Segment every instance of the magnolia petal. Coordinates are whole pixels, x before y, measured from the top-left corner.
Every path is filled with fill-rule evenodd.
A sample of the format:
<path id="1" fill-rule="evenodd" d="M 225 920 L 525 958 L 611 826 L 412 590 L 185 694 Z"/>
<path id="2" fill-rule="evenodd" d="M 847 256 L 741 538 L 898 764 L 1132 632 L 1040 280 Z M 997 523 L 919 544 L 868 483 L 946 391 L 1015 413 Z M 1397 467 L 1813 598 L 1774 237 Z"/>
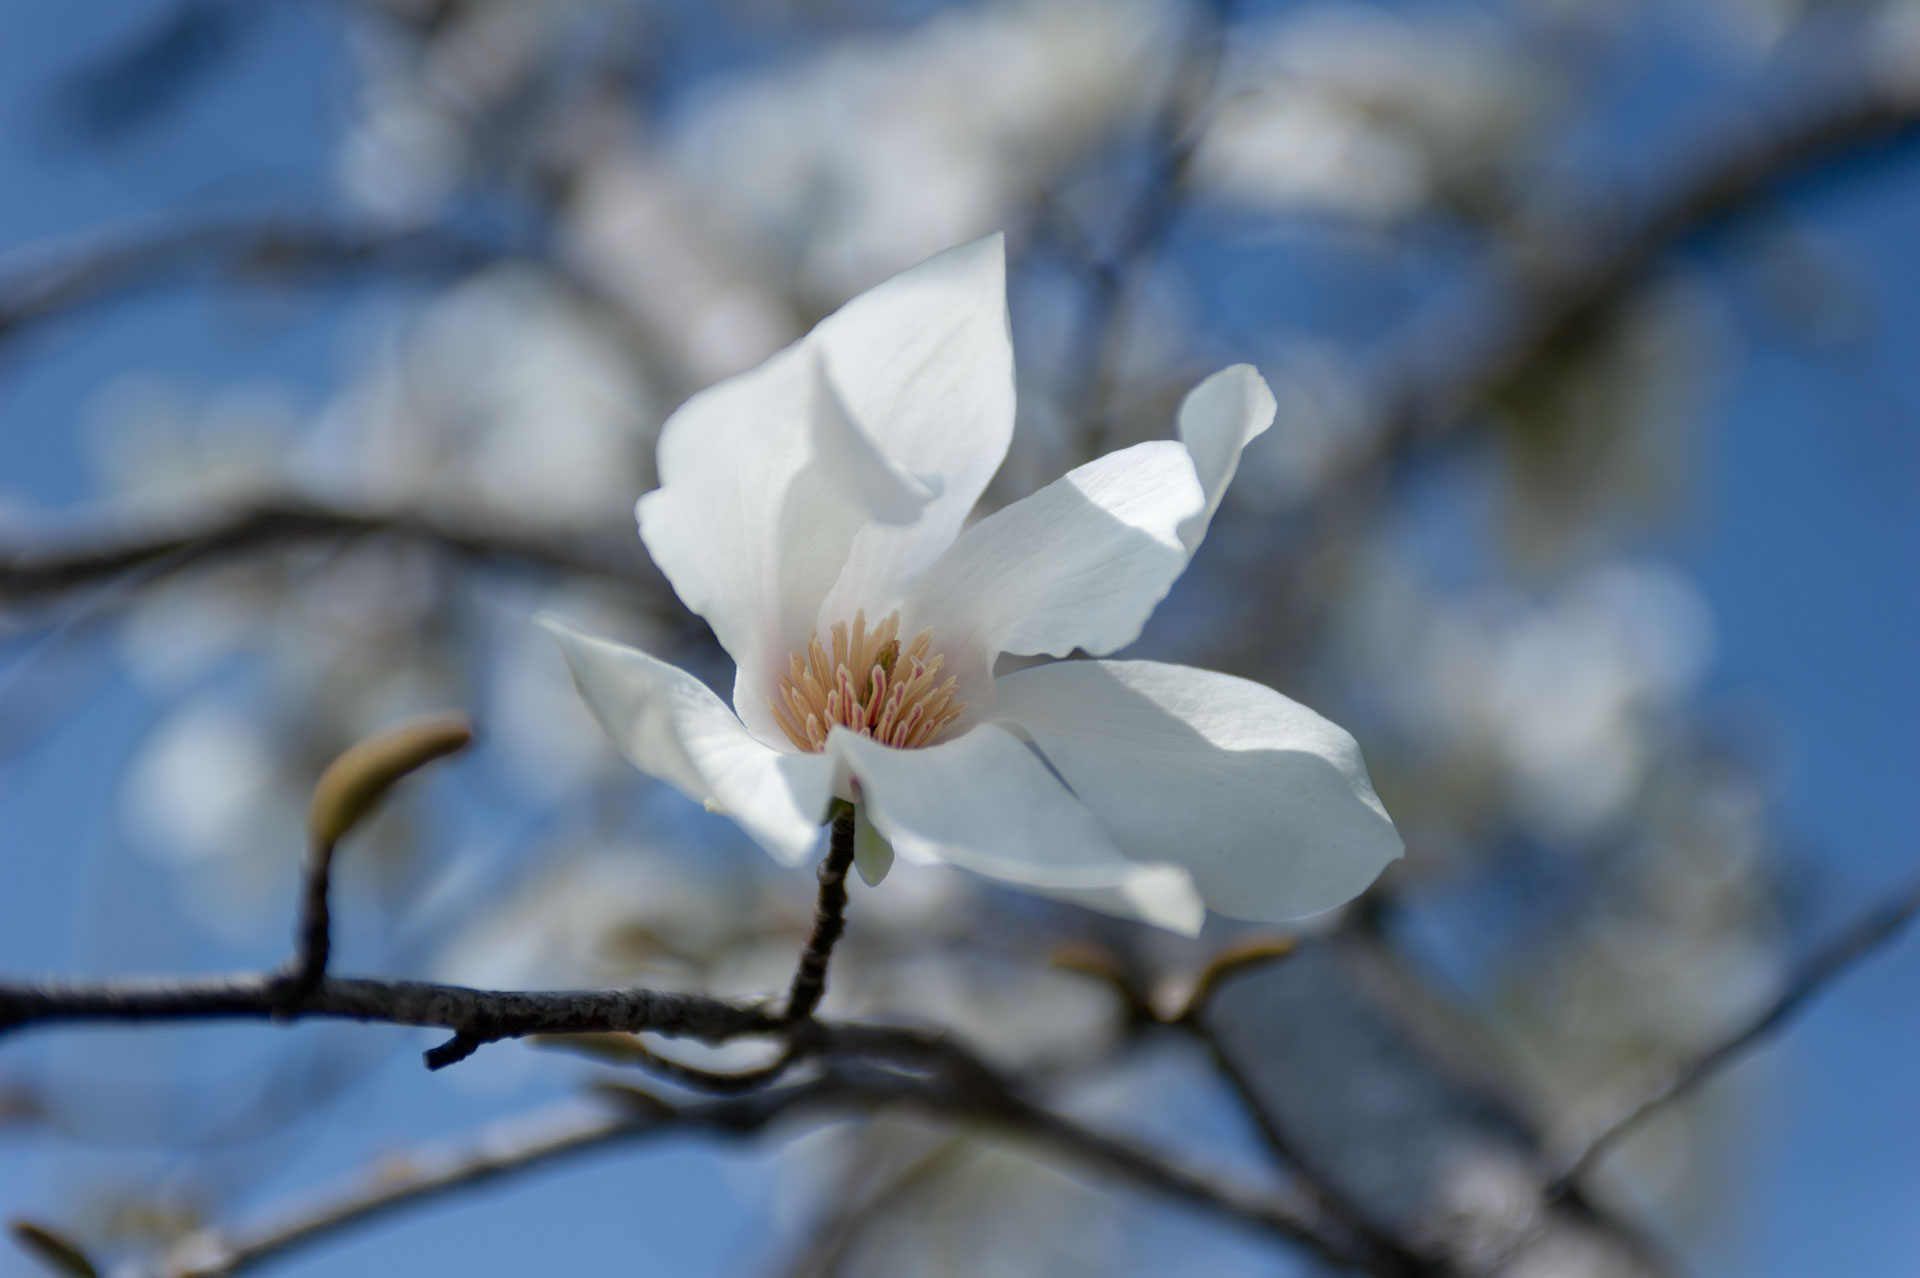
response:
<path id="1" fill-rule="evenodd" d="M 890 871 L 895 855 L 891 845 L 872 823 L 865 806 L 856 807 L 855 822 L 854 863 L 861 879 L 870 887 L 878 886 Z"/>
<path id="2" fill-rule="evenodd" d="M 1038 893 L 1074 899 L 1190 935 L 1198 933 L 1205 910 L 1187 873 L 1175 865 L 1142 863 L 1128 858 L 1026 745 L 998 725 L 983 724 L 955 739 L 925 749 L 897 750 L 837 728 L 827 750 L 843 759 L 856 781 L 861 807 L 898 853 L 915 862 L 946 862 Z"/>
<path id="3" fill-rule="evenodd" d="M 717 696 L 692 675 L 641 651 L 586 634 L 557 619 L 545 615 L 538 620 L 557 640 L 584 701 L 621 753 L 640 770 L 669 783 L 687 797 L 723 811 L 777 859 L 796 865 L 810 856 L 834 793 L 836 763 L 826 755 L 781 753 L 757 740 Z"/>
<path id="4" fill-rule="evenodd" d="M 838 574 L 861 516 L 815 465 L 819 376 L 809 353 L 790 347 L 749 372 L 727 379 L 691 397 L 663 424 L 656 456 L 661 486 L 640 498 L 637 508 L 641 539 L 684 603 L 707 621 L 736 665 L 735 705 L 743 720 L 766 742 L 779 740 L 777 725 L 764 705 L 795 633 L 804 644 L 820 597 Z"/>
<path id="5" fill-rule="evenodd" d="M 1178 533 L 1190 556 L 1198 548 L 1236 470 L 1244 447 L 1272 425 L 1278 406 L 1271 390 L 1253 365 L 1241 364 L 1224 368 L 1204 380 L 1184 398 L 1178 416 L 1178 434 L 1191 456 L 1198 480 L 1206 494 L 1204 508 L 1182 522 Z"/>
<path id="6" fill-rule="evenodd" d="M 1102 654 L 1131 642 L 1186 565 L 1188 554 L 1177 533 L 1182 522 L 1203 507 L 1205 498 L 1185 450 L 1174 441 L 1155 441 L 1107 454 L 970 527 L 915 585 L 903 609 L 908 633 L 931 625 L 952 672 L 962 679 L 961 699 L 977 707 L 991 694 L 986 684 L 995 658 L 1002 652 L 1063 656 L 1078 648 Z"/>
<path id="7" fill-rule="evenodd" d="M 687 606 L 707 620 L 736 664 L 735 710 L 753 733 L 772 745 L 784 740 L 767 706 L 787 656 L 812 635 L 820 602 L 840 573 L 858 532 L 875 521 L 913 519 L 931 497 L 929 491 L 893 466 L 856 424 L 825 376 L 820 355 L 802 343 L 777 354 L 756 369 L 717 384 L 687 400 L 663 425 L 657 454 L 661 486 L 641 498 L 637 508 L 642 540 Z"/>
<path id="8" fill-rule="evenodd" d="M 1231 917 L 1274 922 L 1324 911 L 1356 897 L 1403 851 L 1400 837 L 1375 794 L 1357 745 L 1347 731 L 1263 685 L 1224 674 L 1157 662 L 1071 661 L 1027 669 L 1000 679 L 997 715 L 1026 734 L 1125 853 L 1137 859 L 1175 862 L 1188 868 L 1208 906 Z"/>
<path id="9" fill-rule="evenodd" d="M 911 524 L 939 491 L 940 481 L 936 476 L 931 482 L 917 479 L 893 463 L 857 423 L 829 379 L 818 350 L 814 354 L 815 405 L 812 418 L 816 463 L 837 493 L 881 524 Z"/>
<path id="10" fill-rule="evenodd" d="M 1214 374 L 1188 395 L 1179 413 L 1180 440 L 1143 443 L 1094 460 L 966 530 L 916 584 L 905 608 L 908 631 L 931 624 L 963 686 L 962 699 L 980 705 L 986 673 L 1000 652 L 1065 656 L 1078 648 L 1098 656 L 1131 643 L 1188 563 L 1232 477 L 1245 444 L 1269 427 L 1276 409 L 1273 396 L 1252 366 L 1238 365 Z"/>
<path id="11" fill-rule="evenodd" d="M 933 495 L 911 524 L 862 528 L 820 619 L 823 625 L 851 617 L 856 608 L 889 609 L 912 579 L 950 544 L 1006 454 L 1013 430 L 1015 405 L 1012 346 L 1006 305 L 1004 240 L 998 234 L 945 251 L 860 295 L 823 321 L 806 340 L 822 354 L 829 378 L 854 419 L 892 465 L 919 480 Z"/>

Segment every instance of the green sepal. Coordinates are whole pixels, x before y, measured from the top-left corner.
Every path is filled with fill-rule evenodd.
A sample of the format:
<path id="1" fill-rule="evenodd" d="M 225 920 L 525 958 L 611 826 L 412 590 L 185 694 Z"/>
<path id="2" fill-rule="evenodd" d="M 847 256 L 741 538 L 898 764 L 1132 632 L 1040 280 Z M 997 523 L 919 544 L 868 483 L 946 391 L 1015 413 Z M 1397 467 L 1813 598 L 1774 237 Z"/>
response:
<path id="1" fill-rule="evenodd" d="M 894 860 L 894 851 L 886 839 L 869 820 L 866 805 L 856 805 L 855 816 L 854 860 L 860 879 L 869 886 L 878 886 L 889 872 Z"/>

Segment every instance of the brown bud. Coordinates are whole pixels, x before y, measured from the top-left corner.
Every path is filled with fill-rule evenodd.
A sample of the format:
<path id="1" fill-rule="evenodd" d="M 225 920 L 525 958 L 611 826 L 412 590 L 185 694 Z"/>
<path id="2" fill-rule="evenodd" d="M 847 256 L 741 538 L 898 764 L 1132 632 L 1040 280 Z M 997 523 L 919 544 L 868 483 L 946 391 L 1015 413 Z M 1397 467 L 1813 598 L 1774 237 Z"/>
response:
<path id="1" fill-rule="evenodd" d="M 325 769 L 313 791 L 309 815 L 309 834 L 316 845 L 328 846 L 339 840 L 380 801 L 394 784 L 422 766 L 464 748 L 472 741 L 472 728 L 464 718 L 456 715 L 438 715 L 409 722 L 369 737 L 348 748 Z"/>

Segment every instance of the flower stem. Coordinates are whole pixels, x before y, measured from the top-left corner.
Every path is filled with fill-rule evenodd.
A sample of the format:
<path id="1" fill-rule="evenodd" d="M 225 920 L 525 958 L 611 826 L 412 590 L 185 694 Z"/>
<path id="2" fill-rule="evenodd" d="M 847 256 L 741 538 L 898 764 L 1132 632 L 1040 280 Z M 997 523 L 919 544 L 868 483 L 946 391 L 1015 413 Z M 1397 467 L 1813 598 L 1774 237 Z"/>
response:
<path id="1" fill-rule="evenodd" d="M 848 900 L 846 879 L 855 857 L 855 813 L 850 803 L 837 805 L 832 819 L 828 853 L 818 867 L 819 891 L 812 930 L 802 951 L 789 992 L 786 1019 L 791 1022 L 810 1019 L 824 996 L 829 958 L 845 927 L 844 911 Z"/>

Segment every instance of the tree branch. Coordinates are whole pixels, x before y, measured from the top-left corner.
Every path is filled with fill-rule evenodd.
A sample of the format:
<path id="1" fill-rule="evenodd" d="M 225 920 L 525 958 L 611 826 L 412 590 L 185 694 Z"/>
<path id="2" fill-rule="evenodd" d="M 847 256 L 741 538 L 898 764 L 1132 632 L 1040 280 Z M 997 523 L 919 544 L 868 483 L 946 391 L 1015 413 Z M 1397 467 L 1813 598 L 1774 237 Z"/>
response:
<path id="1" fill-rule="evenodd" d="M 881 1133 L 868 1132 L 868 1144 L 852 1157 L 836 1193 L 837 1205 L 809 1226 L 809 1238 L 780 1269 L 781 1278 L 839 1278 L 846 1258 L 872 1224 L 906 1209 L 907 1202 L 959 1162 L 969 1146 L 954 1134 L 941 1137 L 928 1150 L 896 1167 L 876 1166 L 885 1151 L 872 1140 Z"/>
<path id="2" fill-rule="evenodd" d="M 1693 1059 L 1672 1070 L 1590 1138 L 1569 1161 L 1552 1185 L 1555 1193 L 1564 1193 L 1576 1186 L 1610 1150 L 1652 1115 L 1693 1092 L 1770 1036 L 1785 1027 L 1810 1002 L 1853 967 L 1902 934 L 1920 911 L 1920 880 L 1866 910 L 1797 966 L 1776 998 L 1742 1026 Z"/>
<path id="3" fill-rule="evenodd" d="M 332 284 L 353 276 L 403 275 L 453 280 L 502 263 L 530 266 L 617 338 L 658 388 L 677 388 L 678 372 L 663 363 L 654 342 L 625 304 L 594 279 L 538 244 L 519 246 L 494 242 L 439 225 L 399 229 L 325 222 L 307 217 L 268 213 L 235 215 L 182 224 L 95 231 L 9 253 L 0 264 L 0 345 L 34 328 L 114 298 L 207 276 L 221 282 Z"/>
<path id="4" fill-rule="evenodd" d="M 1089 246 L 1088 292 L 1068 362 L 1068 402 L 1083 400 L 1086 416 L 1078 439 L 1081 453 L 1089 459 L 1102 454 L 1112 423 L 1114 386 L 1132 312 L 1131 289 L 1137 287 L 1136 275 L 1154 262 L 1184 205 L 1192 159 L 1204 133 L 1204 118 L 1219 80 L 1233 0 L 1189 0 L 1185 28 L 1167 89 L 1153 121 L 1148 146 L 1148 168 L 1104 257 Z"/>
<path id="5" fill-rule="evenodd" d="M 786 1016 L 794 1022 L 810 1019 L 825 994 L 828 967 L 833 949 L 845 930 L 845 909 L 848 902 L 846 879 L 854 860 L 856 817 L 850 805 L 841 805 L 836 811 L 831 824 L 829 851 L 818 867 L 819 891 L 812 928 L 804 945 L 790 987 Z"/>
<path id="6" fill-rule="evenodd" d="M 1599 208 L 1638 207 L 1638 215 L 1575 218 L 1544 237 L 1547 249 L 1492 263 L 1493 300 L 1476 320 L 1450 312 L 1417 319 L 1401 340 L 1407 356 L 1381 402 L 1371 444 L 1347 459 L 1342 475 L 1350 483 L 1374 472 L 1380 463 L 1454 431 L 1474 410 L 1525 378 L 1582 327 L 1631 292 L 1675 245 L 1733 221 L 1772 191 L 1833 169 L 1851 157 L 1911 141 L 1920 130 L 1920 83 L 1864 71 L 1787 110 L 1744 112 L 1736 129 L 1691 150 L 1672 178 L 1644 199 L 1618 195 L 1588 201 Z M 167 560 L 176 568 L 248 549 L 374 531 L 431 542 L 478 560 L 659 583 L 634 550 L 623 555 L 530 531 L 499 531 L 461 521 L 323 507 L 290 500 L 267 500 L 201 525 L 47 551 L 0 551 L 0 602 L 22 602 Z M 400 265 L 469 265 L 499 252 L 433 232 L 388 233 L 237 221 L 136 236 L 0 282 L 0 336 L 111 291 L 213 263 L 248 271 Z M 1144 216 L 1129 243 L 1151 244 L 1159 216 Z M 1169 136 L 1169 161 L 1178 172 L 1181 138 Z"/>
<path id="7" fill-rule="evenodd" d="M 435 228 L 396 230 L 331 225 L 282 217 L 247 217 L 110 234 L 91 234 L 79 240 L 11 255 L 10 270 L 0 277 L 0 343 L 66 313 L 109 298 L 207 272 L 237 278 L 283 280 L 385 272 L 441 277 L 463 274 L 511 254 L 465 236 Z"/>
<path id="8" fill-rule="evenodd" d="M 1003 1086 L 983 1062 L 942 1032 L 898 1025 L 810 1020 L 797 1023 L 763 1006 L 729 1002 L 707 996 L 642 989 L 554 991 L 490 991 L 421 982 L 325 977 L 298 1002 L 288 996 L 295 978 L 281 973 L 94 983 L 0 984 L 0 1034 L 55 1023 L 133 1024 L 246 1019 L 290 1021 L 313 1017 L 453 1030 L 454 1038 L 424 1054 L 426 1064 L 435 1070 L 465 1058 L 480 1046 L 509 1038 L 651 1032 L 716 1044 L 746 1037 L 776 1038 L 789 1045 L 782 1068 L 808 1056 L 877 1060 L 940 1077 L 957 1087 L 994 1092 Z M 668 1075 L 691 1086 L 698 1071 L 674 1064 Z M 627 1054 L 631 1063 L 645 1065 L 658 1058 L 644 1050 Z"/>
<path id="9" fill-rule="evenodd" d="M 1352 489 L 1390 460 L 1456 432 L 1475 410 L 1530 375 L 1585 325 L 1630 294 L 1674 246 L 1734 221 L 1767 195 L 1877 149 L 1910 143 L 1920 131 L 1920 83 L 1864 72 L 1787 111 L 1748 111 L 1735 130 L 1692 149 L 1673 177 L 1645 199 L 1616 194 L 1588 201 L 1597 208 L 1639 207 L 1633 217 L 1591 216 L 1572 220 L 1545 236 L 1546 250 L 1508 256 L 1490 265 L 1492 301 L 1476 316 L 1462 317 L 1454 308 L 1415 320 L 1398 343 L 1405 356 L 1381 399 L 1369 445 L 1350 454 L 1326 490 L 1327 509 L 1352 510 Z M 44 549 L 0 549 L 0 604 L 46 597 L 146 567 L 171 571 L 255 549 L 371 532 L 426 542 L 480 562 L 644 582 L 648 597 L 679 613 L 663 583 L 635 549 L 598 547 L 535 530 L 501 529 L 479 521 L 326 507 L 293 499 L 269 498 L 211 520 Z M 374 262 L 382 251 L 367 233 L 235 224 L 167 232 L 0 289 L 0 338 L 30 321 L 153 274 L 155 262 L 230 257 L 240 266 L 302 260 Z M 425 253 L 427 245 L 401 237 L 393 252 Z"/>
<path id="10" fill-rule="evenodd" d="M 1526 247 L 1491 264 L 1493 302 L 1474 323 L 1453 312 L 1422 317 L 1403 336 L 1407 362 L 1383 401 L 1372 447 L 1350 461 L 1349 471 L 1364 471 L 1420 442 L 1437 439 L 1458 429 L 1472 412 L 1524 380 L 1594 320 L 1639 287 L 1670 250 L 1703 234 L 1724 228 L 1785 187 L 1829 174 L 1852 160 L 1920 138 L 1920 75 L 1869 64 L 1875 50 L 1862 49 L 1829 79 L 1793 95 L 1791 101 L 1743 110 L 1734 125 L 1684 151 L 1645 195 L 1624 191 L 1584 200 L 1586 207 L 1606 212 L 1562 220 L 1540 232 L 1522 235 Z"/>
<path id="11" fill-rule="evenodd" d="M 582 1114 L 577 1107 L 545 1111 L 488 1131 L 469 1143 L 411 1154 L 398 1164 L 406 1169 L 284 1210 L 260 1225 L 230 1236 L 211 1231 L 187 1239 L 148 1271 L 166 1278 L 210 1278 L 240 1273 L 337 1232 L 449 1192 L 543 1166 L 559 1159 L 628 1142 L 686 1133 L 748 1139 L 791 1116 L 833 1117 L 902 1108 L 943 1120 L 973 1125 L 1054 1154 L 1075 1165 L 1305 1250 L 1329 1264 L 1352 1268 L 1355 1258 L 1305 1208 L 1287 1197 L 1199 1175 L 1131 1143 L 1099 1133 L 1005 1093 L 979 1093 L 881 1071 L 833 1071 L 811 1081 L 745 1096 L 675 1105 L 639 1090 L 602 1089 L 603 1096 L 622 1101 L 621 1112 Z"/>
<path id="12" fill-rule="evenodd" d="M 1213 976 L 1188 1012 L 1275 1149 L 1321 1196 L 1323 1215 L 1358 1218 L 1352 1228 L 1373 1244 L 1382 1268 L 1398 1263 L 1403 1274 L 1496 1276 L 1572 1273 L 1647 1278 L 1674 1272 L 1674 1267 L 1631 1226 L 1595 1210 L 1577 1194 L 1555 1199 L 1546 1194 L 1550 1171 L 1514 1082 L 1485 1050 L 1472 1018 L 1366 931 L 1346 929 L 1302 941 L 1283 961 L 1237 964 Z"/>
<path id="13" fill-rule="evenodd" d="M 1305 1159 L 1275 1122 L 1247 1071 L 1226 1051 L 1204 1018 L 1188 1013 L 1175 1024 L 1191 1035 L 1209 1054 L 1221 1078 L 1228 1083 L 1242 1109 L 1253 1122 L 1276 1161 L 1294 1172 L 1322 1215 L 1337 1222 L 1355 1239 L 1363 1241 L 1376 1255 L 1398 1267 L 1393 1272 L 1412 1275 L 1432 1272 L 1437 1267 L 1369 1220 L 1363 1207 L 1331 1180 L 1313 1173 L 1311 1159 Z M 1194 1000 L 1204 1006 L 1205 995 Z"/>
<path id="14" fill-rule="evenodd" d="M 30 603 L 140 571 L 161 575 L 256 551 L 297 544 L 363 536 L 383 536 L 418 542 L 487 565 L 617 580 L 677 615 L 683 611 L 638 547 L 594 542 L 556 531 L 512 526 L 477 512 L 429 514 L 323 505 L 290 495 L 265 495 L 211 516 L 152 520 L 145 526 L 43 544 L 0 545 L 0 604 Z"/>
<path id="15" fill-rule="evenodd" d="M 441 225 L 399 229 L 334 223 L 281 214 L 243 214 L 176 225 L 88 232 L 59 242 L 39 244 L 9 254 L 0 269 L 0 343 L 87 306 L 148 289 L 170 286 L 202 275 L 229 282 L 335 282 L 350 275 L 416 275 L 431 279 L 455 278 L 495 264 L 519 261 L 536 266 L 559 287 L 611 325 L 630 346 L 637 337 L 627 310 L 589 278 L 536 250 L 491 242 Z"/>
<path id="16" fill-rule="evenodd" d="M 747 1036 L 784 1034 L 785 1023 L 773 1012 L 702 996 L 642 989 L 538 992 L 487 991 L 419 982 L 325 977 L 301 1000 L 289 1019 L 315 1017 L 454 1030 L 455 1039 L 425 1054 L 429 1067 L 438 1068 L 462 1058 L 484 1043 L 537 1034 L 650 1031 L 714 1042 Z M 79 984 L 0 984 L 0 1033 L 55 1023 L 141 1023 L 270 1018 L 286 1013 L 288 976 L 248 974 L 236 976 Z"/>
<path id="17" fill-rule="evenodd" d="M 219 1019 L 299 1019 L 311 1016 L 452 1029 L 454 1038 L 425 1054 L 431 1069 L 459 1060 L 484 1043 L 520 1036 L 655 1032 L 716 1042 L 751 1036 L 782 1037 L 788 1046 L 772 1066 L 733 1077 L 673 1064 L 666 1076 L 684 1085 L 728 1092 L 770 1083 L 799 1059 L 826 1057 L 829 1071 L 814 1082 L 677 1108 L 648 1095 L 644 1118 L 575 1125 L 505 1148 L 485 1143 L 477 1154 L 441 1160 L 425 1173 L 330 1201 L 236 1244 L 218 1244 L 213 1263 L 175 1264 L 167 1273 L 229 1273 L 286 1248 L 414 1199 L 660 1126 L 737 1134 L 756 1132 L 795 1106 L 864 1110 L 901 1106 L 1002 1131 L 1186 1205 L 1287 1240 L 1330 1262 L 1351 1265 L 1368 1254 L 1303 1195 L 1279 1197 L 1190 1173 L 1124 1141 L 1092 1131 L 1021 1098 L 988 1064 L 943 1033 L 900 1026 L 792 1020 L 764 1009 L 701 996 L 647 990 L 503 992 L 422 983 L 324 977 L 298 1001 L 288 997 L 295 975 L 249 976 L 84 984 L 0 985 L 0 1032 L 53 1023 L 130 1023 Z M 641 1046 L 637 1063 L 657 1068 L 663 1060 Z"/>
<path id="18" fill-rule="evenodd" d="M 405 1172 L 364 1174 L 359 1183 L 283 1207 L 257 1225 L 229 1234 L 214 1228 L 189 1236 L 153 1264 L 135 1267 L 135 1272 L 166 1278 L 239 1274 L 349 1229 L 457 1190 L 476 1187 L 501 1177 L 528 1172 L 560 1159 L 649 1135 L 665 1135 L 688 1126 L 663 1119 L 654 1121 L 639 1113 L 593 1113 L 571 1106 L 524 1116 L 481 1131 L 468 1143 L 409 1151 L 403 1159 L 387 1160 Z"/>

